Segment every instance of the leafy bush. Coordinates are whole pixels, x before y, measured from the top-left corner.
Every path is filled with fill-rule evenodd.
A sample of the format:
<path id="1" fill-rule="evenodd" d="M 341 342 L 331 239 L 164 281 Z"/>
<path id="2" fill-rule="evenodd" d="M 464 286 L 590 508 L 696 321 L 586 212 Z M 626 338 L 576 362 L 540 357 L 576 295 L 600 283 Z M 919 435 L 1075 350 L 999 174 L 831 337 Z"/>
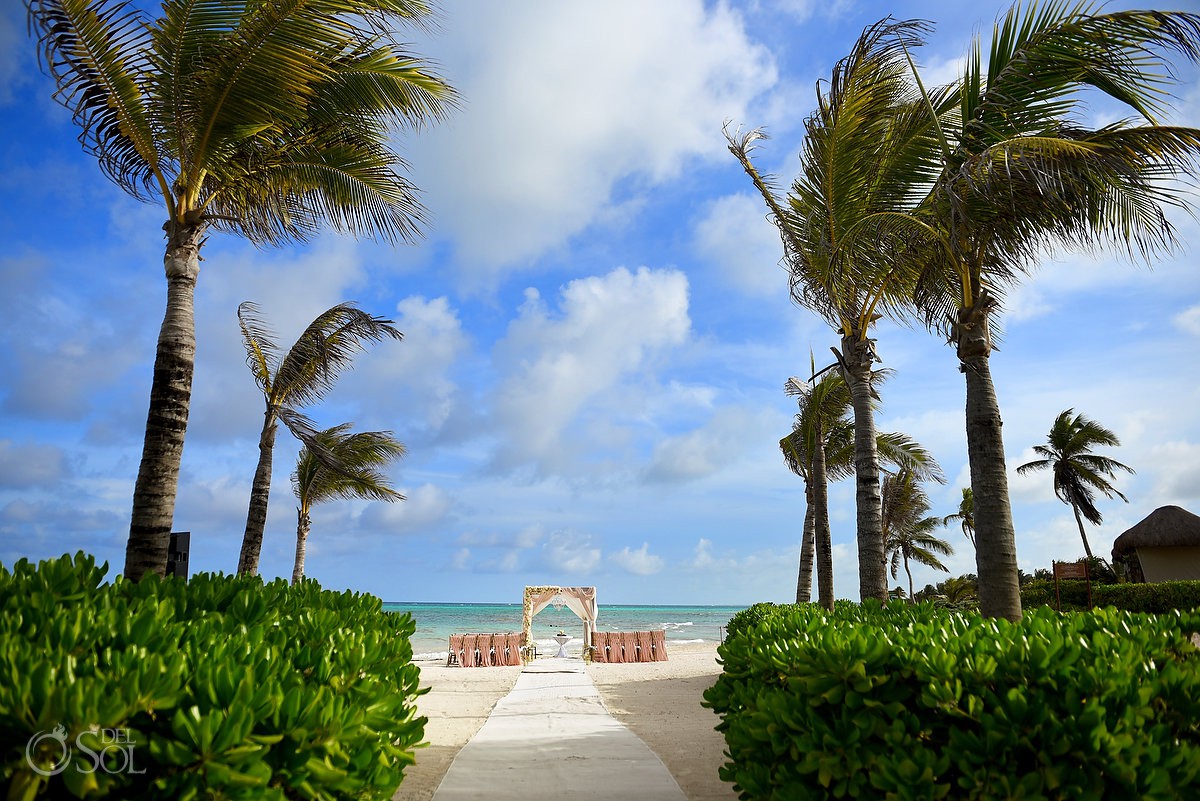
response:
<path id="1" fill-rule="evenodd" d="M 82 553 L 33 565 L 22 559 L 10 571 L 0 567 L 0 785 L 7 785 L 9 801 L 73 797 L 139 799 L 387 799 L 394 792 L 424 732 L 425 718 L 416 717 L 419 671 L 411 662 L 412 617 L 383 612 L 380 600 L 369 595 L 323 591 L 311 580 L 292 588 L 282 579 L 266 584 L 257 578 L 199 574 L 186 583 L 177 579 L 103 583 L 107 569 Z M 103 764 L 89 756 L 103 754 Z"/>
<path id="2" fill-rule="evenodd" d="M 1156 583 L 1092 584 L 1092 606 L 1109 606 L 1130 612 L 1164 613 L 1176 610 L 1191 610 L 1200 609 L 1200 581 L 1178 581 Z M 1038 606 L 1055 607 L 1056 601 L 1054 583 L 1052 579 L 1048 581 L 1034 580 L 1021 588 L 1022 607 L 1026 609 Z M 1087 609 L 1087 584 L 1079 580 L 1059 580 L 1059 589 L 1063 612 Z"/>
<path id="3" fill-rule="evenodd" d="M 1195 700 L 1200 697 L 1200 654 L 1188 634 L 1200 630 L 1200 614 L 1149 616 L 1108 609 L 1064 616 L 1045 608 L 1030 610 L 1020 624 L 939 610 L 929 605 L 883 607 L 840 608 L 831 614 L 811 605 L 779 609 L 719 647 L 725 671 L 705 694 L 705 703 L 720 715 L 730 760 L 719 772 L 745 799 L 783 801 L 835 798 L 921 799 L 1179 799 L 1200 782 L 1200 731 Z"/>

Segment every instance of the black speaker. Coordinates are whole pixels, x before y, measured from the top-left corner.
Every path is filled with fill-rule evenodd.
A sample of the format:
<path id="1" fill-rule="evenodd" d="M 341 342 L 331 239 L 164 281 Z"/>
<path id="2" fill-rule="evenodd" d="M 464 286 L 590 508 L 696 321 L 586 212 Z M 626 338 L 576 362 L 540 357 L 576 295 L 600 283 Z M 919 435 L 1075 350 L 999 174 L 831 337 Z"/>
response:
<path id="1" fill-rule="evenodd" d="M 189 574 L 188 566 L 190 545 L 190 532 L 172 532 L 170 535 L 166 573 L 167 576 L 179 577 L 186 581 Z"/>

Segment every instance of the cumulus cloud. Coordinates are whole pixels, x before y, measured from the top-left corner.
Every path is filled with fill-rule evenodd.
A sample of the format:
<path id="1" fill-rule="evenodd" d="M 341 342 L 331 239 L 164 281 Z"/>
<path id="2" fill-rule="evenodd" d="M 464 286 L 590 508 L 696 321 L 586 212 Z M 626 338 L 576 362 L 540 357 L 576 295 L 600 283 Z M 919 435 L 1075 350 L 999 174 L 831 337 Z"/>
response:
<path id="1" fill-rule="evenodd" d="M 685 341 L 689 330 L 687 279 L 681 272 L 639 269 L 635 274 L 621 267 L 605 276 L 577 279 L 564 288 L 558 314 L 549 309 L 535 290 L 527 290 L 526 301 L 496 351 L 496 362 L 505 375 L 499 386 L 495 406 L 496 424 L 504 441 L 495 463 L 502 470 L 530 463 L 539 469 L 562 467 L 586 434 L 578 428 L 580 417 L 590 403 L 629 376 L 644 368 L 652 354 Z"/>
<path id="2" fill-rule="evenodd" d="M 718 266 L 722 273 L 724 282 L 748 295 L 771 296 L 787 291 L 788 277 L 780 262 L 783 252 L 778 230 L 767 218 L 764 204 L 759 197 L 746 194 L 736 194 L 718 198 L 709 205 L 696 225 L 694 247 L 704 258 Z"/>
<path id="3" fill-rule="evenodd" d="M 656 444 L 650 465 L 645 474 L 647 480 L 654 482 L 681 482 L 701 479 L 716 473 L 740 457 L 748 448 L 756 446 L 762 430 L 763 414 L 736 407 L 723 407 L 718 410 L 704 426 L 680 435 L 663 439 Z"/>
<path id="4" fill-rule="evenodd" d="M 1183 332 L 1195 336 L 1200 336 L 1200 304 L 1189 308 L 1173 317 L 1172 320 L 1176 327 Z"/>
<path id="5" fill-rule="evenodd" d="M 644 542 L 640 549 L 633 550 L 627 546 L 621 550 L 611 555 L 610 559 L 621 568 L 635 575 L 652 575 L 661 571 L 664 565 L 663 558 L 650 553 L 648 543 Z"/>
<path id="6" fill-rule="evenodd" d="M 552 532 L 542 547 L 542 557 L 546 567 L 569 574 L 586 573 L 595 569 L 601 562 L 601 550 L 593 545 L 591 535 L 583 532 L 568 530 Z"/>
<path id="7" fill-rule="evenodd" d="M 745 118 L 748 104 L 776 82 L 776 69 L 768 51 L 748 38 L 741 16 L 724 3 L 708 4 L 695 0 L 647 3 L 626 0 L 595 5 L 532 0 L 519 3 L 462 2 L 446 9 L 446 15 L 461 15 L 427 46 L 467 101 L 448 124 L 421 134 L 413 143 L 416 183 L 425 190 L 437 230 L 454 239 L 462 268 L 475 275 L 495 275 L 507 265 L 523 263 L 562 243 L 627 199 L 618 197 L 617 185 L 648 187 L 676 175 L 690 160 L 726 158 L 718 126 L 726 118 Z"/>
<path id="8" fill-rule="evenodd" d="M 49 444 L 29 443 L 20 444 L 7 440 L 0 440 L 0 488 L 23 489 L 37 487 L 53 487 L 69 476 L 70 472 L 66 457 L 62 449 Z"/>
<path id="9" fill-rule="evenodd" d="M 406 500 L 394 502 L 373 502 L 366 506 L 360 518 L 360 525 L 367 529 L 396 534 L 406 534 L 434 529 L 444 522 L 452 507 L 451 499 L 441 487 L 427 483 L 410 490 L 400 489 Z"/>

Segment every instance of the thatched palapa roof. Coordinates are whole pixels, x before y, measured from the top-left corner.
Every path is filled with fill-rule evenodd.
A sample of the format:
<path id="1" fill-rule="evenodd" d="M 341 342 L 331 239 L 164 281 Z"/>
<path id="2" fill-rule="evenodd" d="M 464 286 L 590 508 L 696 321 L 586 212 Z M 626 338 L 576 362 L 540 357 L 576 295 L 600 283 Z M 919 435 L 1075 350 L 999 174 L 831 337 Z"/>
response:
<path id="1" fill-rule="evenodd" d="M 1165 506 L 1154 510 L 1151 514 L 1116 538 L 1112 551 L 1114 559 L 1133 552 L 1136 548 L 1159 547 L 1200 546 L 1200 517 L 1177 506 Z"/>

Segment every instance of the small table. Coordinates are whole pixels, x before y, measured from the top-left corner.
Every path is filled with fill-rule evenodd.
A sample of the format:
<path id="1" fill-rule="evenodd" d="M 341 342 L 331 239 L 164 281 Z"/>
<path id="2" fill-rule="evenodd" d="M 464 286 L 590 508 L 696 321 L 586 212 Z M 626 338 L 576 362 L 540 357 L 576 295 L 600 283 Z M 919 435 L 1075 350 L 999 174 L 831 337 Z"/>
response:
<path id="1" fill-rule="evenodd" d="M 559 650 L 556 656 L 558 658 L 567 658 L 568 655 L 565 649 L 565 645 L 570 639 L 569 635 L 562 634 L 558 634 L 553 637 L 559 644 Z"/>

